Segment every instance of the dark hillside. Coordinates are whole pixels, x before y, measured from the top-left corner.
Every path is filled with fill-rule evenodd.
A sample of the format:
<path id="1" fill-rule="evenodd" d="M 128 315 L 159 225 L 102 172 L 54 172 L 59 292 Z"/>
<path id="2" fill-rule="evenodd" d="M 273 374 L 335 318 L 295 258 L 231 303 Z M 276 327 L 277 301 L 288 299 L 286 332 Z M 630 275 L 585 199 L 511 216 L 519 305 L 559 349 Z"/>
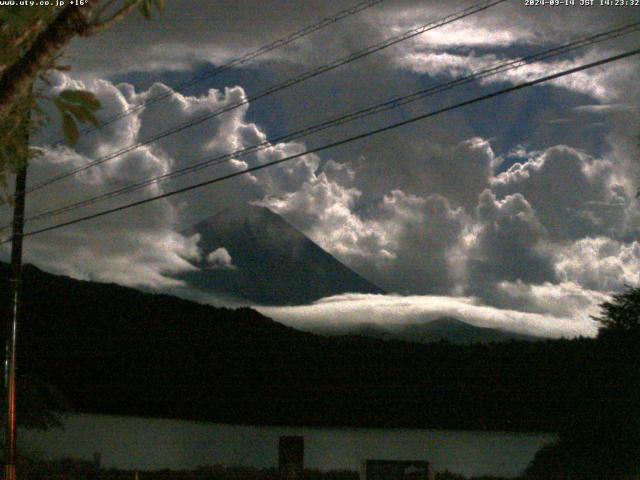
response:
<path id="1" fill-rule="evenodd" d="M 164 295 L 154 295 L 114 285 L 78 281 L 45 273 L 31 266 L 25 269 L 24 317 L 19 330 L 19 374 L 36 375 L 59 387 L 77 411 L 198 419 L 242 423 L 430 427 L 443 428 L 556 431 L 572 411 L 578 399 L 592 398 L 600 402 L 603 394 L 590 388 L 594 375 L 605 374 L 589 367 L 598 356 L 594 340 L 585 339 L 539 342 L 514 341 L 500 344 L 456 345 L 443 342 L 426 345 L 353 336 L 322 337 L 285 327 L 250 309 L 231 310 L 202 305 Z"/>
<path id="2" fill-rule="evenodd" d="M 398 326 L 386 327 L 374 324 L 362 324 L 355 327 L 353 333 L 369 337 L 387 340 L 401 340 L 428 344 L 440 341 L 445 341 L 457 344 L 466 345 L 477 343 L 489 343 L 506 342 L 514 340 L 533 341 L 542 341 L 544 338 L 491 328 L 475 326 L 452 317 L 443 317 L 432 321 L 427 320 L 422 323 L 415 323 Z"/>

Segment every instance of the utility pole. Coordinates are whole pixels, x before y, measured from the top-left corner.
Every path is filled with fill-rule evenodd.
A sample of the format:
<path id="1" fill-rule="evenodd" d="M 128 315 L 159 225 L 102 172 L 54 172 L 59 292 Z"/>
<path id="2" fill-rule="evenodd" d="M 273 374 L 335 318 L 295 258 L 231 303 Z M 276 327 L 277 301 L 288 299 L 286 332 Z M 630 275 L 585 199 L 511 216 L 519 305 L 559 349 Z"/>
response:
<path id="1" fill-rule="evenodd" d="M 4 370 L 6 399 L 6 421 L 4 435 L 4 480 L 16 480 L 16 358 L 17 328 L 21 308 L 22 263 L 23 228 L 24 224 L 25 197 L 28 155 L 29 129 L 30 120 L 29 106 L 23 120 L 22 133 L 24 140 L 23 148 L 17 150 L 25 156 L 20 162 L 16 175 L 14 197 L 14 208 L 12 228 L 12 239 L 11 260 L 9 278 L 9 308 L 6 329 L 6 345 Z"/>

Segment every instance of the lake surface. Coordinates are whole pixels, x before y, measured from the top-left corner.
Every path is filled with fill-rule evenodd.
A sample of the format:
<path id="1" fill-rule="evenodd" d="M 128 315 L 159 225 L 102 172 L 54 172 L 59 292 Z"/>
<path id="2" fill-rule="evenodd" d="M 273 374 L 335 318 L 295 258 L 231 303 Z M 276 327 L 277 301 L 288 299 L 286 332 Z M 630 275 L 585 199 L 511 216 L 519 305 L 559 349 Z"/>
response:
<path id="1" fill-rule="evenodd" d="M 67 418 L 64 430 L 57 429 L 46 432 L 20 431 L 18 443 L 23 450 L 46 459 L 69 457 L 91 460 L 95 452 L 101 452 L 103 468 L 141 469 L 186 469 L 215 464 L 251 466 L 261 468 L 277 466 L 278 437 L 282 435 L 303 435 L 305 444 L 305 467 L 324 470 L 341 469 L 357 470 L 363 459 L 427 460 L 432 462 L 436 470 L 447 470 L 468 475 L 489 475 L 516 476 L 521 473 L 540 448 L 554 439 L 553 435 L 463 431 L 396 429 L 373 429 L 241 426 L 174 420 L 94 415 L 72 415 Z"/>

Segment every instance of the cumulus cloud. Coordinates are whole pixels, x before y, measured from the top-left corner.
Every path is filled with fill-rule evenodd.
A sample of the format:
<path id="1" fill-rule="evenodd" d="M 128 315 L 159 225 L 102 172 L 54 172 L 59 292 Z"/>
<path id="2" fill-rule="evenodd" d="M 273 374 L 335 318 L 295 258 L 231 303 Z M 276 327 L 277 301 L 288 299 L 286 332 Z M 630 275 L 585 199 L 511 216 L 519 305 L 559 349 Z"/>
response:
<path id="1" fill-rule="evenodd" d="M 579 238 L 601 232 L 606 232 L 611 235 L 620 235 L 625 229 L 625 212 L 631 202 L 624 190 L 612 176 L 614 165 L 609 159 L 598 159 L 567 146 L 556 146 L 548 149 L 538 156 L 533 155 L 525 161 L 515 163 L 506 171 L 499 174 L 492 182 L 492 189 L 499 195 L 518 193 L 522 194 L 535 210 L 540 221 L 555 239 Z"/>
<path id="2" fill-rule="evenodd" d="M 586 237 L 560 249 L 557 254 L 558 258 L 555 266 L 559 277 L 566 281 L 574 282 L 588 289 L 605 292 L 611 292 L 620 290 L 626 285 L 640 285 L 640 244 L 636 241 L 629 243 L 624 243 L 605 237 Z"/>
<path id="3" fill-rule="evenodd" d="M 572 331 L 593 332 L 584 314 L 624 282 L 637 283 L 640 213 L 634 196 L 640 182 L 635 139 L 639 130 L 637 66 L 629 60 L 560 80 L 542 96 L 537 89 L 417 124 L 207 188 L 27 240 L 27 259 L 46 268 L 78 277 L 177 291 L 185 287 L 172 276 L 209 263 L 218 268 L 233 268 L 222 247 L 203 252 L 198 237 L 181 233 L 195 222 L 246 200 L 268 206 L 350 267 L 389 291 L 432 296 L 416 300 L 424 311 L 449 311 L 456 306 L 483 322 L 494 314 L 508 325 L 560 325 L 563 332 L 571 332 L 570 318 L 581 324 Z M 285 79 L 307 68 L 472 4 L 405 0 L 387 2 L 216 80 L 214 88 L 196 86 L 185 95 L 160 82 L 154 84 L 148 71 L 175 73 L 164 76 L 179 84 L 204 65 L 208 68 L 352 4 L 347 2 L 260 0 L 209 3 L 198 0 L 168 3 L 166 15 L 143 23 L 133 16 L 113 30 L 72 46 L 75 79 L 60 74 L 53 77 L 55 88 L 88 88 L 94 90 L 104 105 L 99 114 L 103 119 L 160 94 L 167 98 L 82 139 L 75 148 L 53 147 L 29 169 L 33 184 L 169 128 L 236 103 L 274 79 Z M 548 9 L 527 9 L 507 1 L 491 10 L 396 46 L 252 105 L 245 105 L 198 126 L 129 153 L 29 198 L 32 213 L 157 175 L 269 139 L 275 135 L 430 85 L 433 77 L 452 77 L 601 29 L 622 17 L 621 9 Z M 411 116 L 480 92 L 487 82 L 516 83 L 608 55 L 624 47 L 623 41 L 573 57 L 531 65 L 472 86 L 303 140 L 276 144 L 256 153 L 165 183 L 151 185 L 125 199 L 133 200 L 285 157 L 315 146 Z M 352 311 L 362 312 L 367 301 L 393 316 L 380 298 L 362 297 Z M 479 300 L 447 299 L 436 295 L 475 295 Z M 124 199 L 88 208 L 84 213 L 120 204 Z M 584 127 L 592 117 L 607 127 Z M 494 306 L 506 309 L 511 317 L 500 317 Z M 322 301 L 313 311 L 330 311 Z M 88 80 L 96 71 L 107 78 Z M 398 296 L 387 305 L 401 306 Z"/>
<path id="4" fill-rule="evenodd" d="M 171 275 L 194 269 L 191 263 L 199 258 L 198 237 L 182 235 L 176 228 L 179 211 L 170 202 L 163 200 L 133 210 L 28 238 L 25 242 L 25 260 L 36 264 L 45 269 L 83 279 L 114 282 L 130 286 L 144 286 L 154 288 L 169 288 L 181 285 Z M 105 190 L 123 186 L 134 180 L 164 173 L 170 168 L 171 160 L 156 149 L 142 148 L 30 194 L 27 203 L 27 216 L 81 200 Z M 84 137 L 74 149 L 61 146 L 44 148 L 45 154 L 34 159 L 29 169 L 30 184 L 38 184 L 42 181 L 83 166 L 105 153 L 125 146 L 138 139 L 142 116 L 132 115 L 114 125 L 108 126 L 97 135 Z M 68 88 L 88 88 L 95 91 L 103 106 L 100 115 L 111 115 L 122 111 L 129 106 L 127 87 L 120 89 L 107 81 L 99 80 L 86 84 L 62 74 L 52 76 L 53 92 Z M 120 204 L 113 201 L 42 221 L 28 222 L 26 232 L 46 226 Z M 128 199 L 136 199 L 161 192 L 160 186 L 153 185 Z M 58 125 L 51 125 L 40 134 L 40 142 L 52 136 Z M 3 212 L 2 222 L 8 222 L 8 212 Z"/>
<path id="5" fill-rule="evenodd" d="M 596 313 L 598 305 L 612 292 L 620 289 L 625 284 L 639 284 L 636 243 L 625 240 L 635 228 L 629 219 L 635 209 L 632 201 L 613 175 L 618 167 L 611 159 L 597 159 L 567 146 L 556 146 L 541 152 L 528 152 L 520 146 L 504 156 L 514 162 L 507 170 L 497 174 L 491 181 L 491 187 L 480 195 L 473 226 L 465 244 L 467 282 L 464 291 L 479 296 L 496 307 L 561 316 L 576 317 L 582 312 Z"/>
<path id="6" fill-rule="evenodd" d="M 550 337 L 571 337 L 580 335 L 593 336 L 597 330 L 596 323 L 587 318 L 560 317 L 514 310 L 493 308 L 468 297 L 414 296 L 347 294 L 320 300 L 310 305 L 287 307 L 256 307 L 262 313 L 290 326 L 310 331 L 321 332 L 346 333 L 363 324 L 375 324 L 389 326 L 423 323 L 446 316 L 455 317 L 477 326 L 502 329 L 527 334 Z"/>
<path id="7" fill-rule="evenodd" d="M 223 247 L 220 247 L 207 254 L 206 259 L 207 264 L 207 268 L 215 270 L 222 269 L 235 270 L 237 267 L 233 265 L 232 258 L 227 249 Z"/>
<path id="8" fill-rule="evenodd" d="M 196 196 L 160 200 L 132 209 L 29 238 L 25 250 L 26 260 L 49 270 L 79 278 L 161 289 L 184 286 L 173 276 L 195 269 L 202 259 L 198 235 L 186 235 L 182 233 L 192 220 L 211 215 L 211 206 L 259 198 L 270 189 L 295 189 L 313 161 L 303 157 L 298 164 L 294 162 L 285 170 L 265 173 L 257 186 L 255 177 L 243 179 L 242 195 L 227 187 Z M 168 94 L 168 100 L 123 118 L 95 134 L 84 136 L 75 148 L 44 146 L 45 154 L 33 161 L 30 170 L 30 180 L 33 185 L 84 166 L 103 155 L 130 145 L 154 135 L 175 123 L 183 123 L 235 103 L 245 95 L 241 87 L 230 88 L 223 92 L 212 90 L 201 96 L 185 96 L 174 92 L 162 84 L 156 84 L 147 90 L 138 92 L 129 84 L 116 85 L 103 79 L 86 83 L 58 73 L 52 77 L 53 92 L 68 88 L 91 89 L 104 105 L 99 114 L 109 117 L 158 94 Z M 265 136 L 255 125 L 245 121 L 246 106 L 225 114 L 197 128 L 131 151 L 29 195 L 27 216 L 86 199 L 100 193 L 124 187 L 136 181 L 164 174 L 203 159 L 261 141 Z M 302 147 L 295 144 L 280 144 L 257 155 L 221 166 L 217 171 L 206 170 L 170 183 L 155 183 L 126 196 L 93 205 L 48 219 L 27 223 L 28 231 L 151 196 L 205 178 L 285 156 Z M 233 268 L 232 261 L 220 250 L 209 255 L 210 264 L 219 268 Z M 55 125 L 50 125 L 39 137 L 41 142 L 51 138 Z M 3 220 L 8 223 L 8 214 L 5 210 Z"/>
<path id="9" fill-rule="evenodd" d="M 331 162 L 299 190 L 279 197 L 271 196 L 263 203 L 299 227 L 325 248 L 350 266 L 390 291 L 406 293 L 466 293 L 475 295 L 494 307 L 561 318 L 588 318 L 611 291 L 627 282 L 636 283 L 638 279 L 633 274 L 632 247 L 622 241 L 617 243 L 627 263 L 617 271 L 603 269 L 600 276 L 603 280 L 614 274 L 619 280 L 609 284 L 588 282 L 580 278 L 579 270 L 595 275 L 598 270 L 586 265 L 577 266 L 574 259 L 587 260 L 581 251 L 581 240 L 574 241 L 593 231 L 624 232 L 629 199 L 613 179 L 614 164 L 609 160 L 594 158 L 570 147 L 558 146 L 542 151 L 530 151 L 522 146 L 515 147 L 502 157 L 495 154 L 489 141 L 479 138 L 473 138 L 446 152 L 452 182 L 467 187 L 421 197 L 396 188 L 366 208 L 361 207 L 363 191 L 356 187 L 364 163 L 338 164 Z M 508 158 L 514 164 L 505 171 L 493 174 Z M 449 198 L 459 200 L 461 207 L 453 207 Z"/>
<path id="10" fill-rule="evenodd" d="M 546 282 L 541 284 L 528 284 L 521 281 L 512 282 L 506 281 L 500 281 L 495 286 L 493 293 L 496 304 L 503 308 L 512 309 L 520 311 L 538 313 L 559 318 L 586 319 L 590 316 L 599 313 L 599 304 L 608 299 L 608 295 L 597 290 L 590 290 L 574 282 L 564 281 L 557 283 Z"/>
<path id="11" fill-rule="evenodd" d="M 490 141 L 474 136 L 447 148 L 429 145 L 434 160 L 424 169 L 432 187 L 430 194 L 419 195 L 394 187 L 373 201 L 362 201 L 366 185 L 361 178 L 367 158 L 342 163 L 308 154 L 297 161 L 242 179 L 234 184 L 148 205 L 144 209 L 32 238 L 29 259 L 48 268 L 77 277 L 161 288 L 181 288 L 182 284 L 171 277 L 205 261 L 209 268 L 235 269 L 233 262 L 225 247 L 201 253 L 198 237 L 179 233 L 193 221 L 238 201 L 257 201 L 281 215 L 345 263 L 391 292 L 428 294 L 466 292 L 511 312 L 500 318 L 515 329 L 531 328 L 516 325 L 516 318 L 549 323 L 552 317 L 563 321 L 591 311 L 603 297 L 599 292 L 614 287 L 587 277 L 601 271 L 600 278 L 626 272 L 621 278 L 631 280 L 638 250 L 618 241 L 616 258 L 620 269 L 615 271 L 603 252 L 588 265 L 581 236 L 609 225 L 609 230 L 623 229 L 623 216 L 606 219 L 597 202 L 629 204 L 623 190 L 615 186 L 612 161 L 594 158 L 569 147 L 554 147 L 537 153 L 518 145 L 501 157 L 495 153 Z M 56 186 L 49 198 L 35 196 L 29 207 L 34 212 L 48 205 L 52 197 L 72 201 L 102 189 L 118 187 L 132 180 L 165 173 L 211 155 L 262 142 L 268 138 L 260 128 L 246 120 L 246 105 L 191 131 L 136 150 Z M 151 108 L 121 120 L 119 127 L 82 140 L 76 149 L 54 147 L 34 165 L 36 181 L 83 165 L 96 156 L 154 134 L 168 127 L 167 118 Z M 140 93 L 126 83 L 117 86 L 103 80 L 91 84 L 109 113 L 121 111 L 154 95 L 171 93 L 171 97 L 162 108 L 175 121 L 187 121 L 245 98 L 243 89 L 236 87 L 192 97 L 178 94 L 159 83 Z M 223 166 L 217 172 L 234 171 L 304 151 L 303 143 L 282 143 Z M 212 172 L 205 171 L 169 184 L 153 184 L 132 197 L 137 198 L 204 179 Z M 453 306 L 469 305 L 465 319 L 481 319 L 479 312 L 494 312 L 488 305 L 453 299 L 450 307 L 437 310 L 438 314 L 452 311 Z M 574 228 L 555 203 L 591 214 L 576 217 L 588 227 Z M 56 88 L 83 87 L 82 83 L 60 74 Z M 516 161 L 506 171 L 495 173 L 506 158 Z M 565 241 L 561 250 L 553 242 Z"/>
<path id="12" fill-rule="evenodd" d="M 433 144 L 424 146 L 429 158 L 417 176 L 424 190 L 431 192 L 424 195 L 417 195 L 398 188 L 388 190 L 377 197 L 370 197 L 369 178 L 361 178 L 371 166 L 370 158 L 363 157 L 357 161 L 339 163 L 330 160 L 321 167 L 296 191 L 280 195 L 269 195 L 261 202 L 302 230 L 324 248 L 355 270 L 389 291 L 420 293 L 447 293 L 454 290 L 465 275 L 466 247 L 462 244 L 469 241 L 469 231 L 472 227 L 470 210 L 474 209 L 479 194 L 489 186 L 494 171 L 501 160 L 494 152 L 489 141 L 474 136 L 449 148 Z"/>
<path id="13" fill-rule="evenodd" d="M 413 291 L 446 290 L 453 282 L 450 273 L 450 248 L 456 241 L 464 223 L 464 214 L 461 208 L 453 208 L 445 197 L 435 194 L 425 198 L 397 190 L 391 191 L 365 212 L 358 211 L 357 204 L 362 192 L 350 185 L 356 177 L 350 165 L 339 166 L 330 161 L 324 170 L 301 187 L 298 191 L 277 197 L 271 196 L 264 199 L 262 203 L 300 228 L 323 247 L 356 270 L 388 290 L 399 291 Z"/>
<path id="14" fill-rule="evenodd" d="M 477 213 L 480 226 L 470 244 L 469 263 L 471 289 L 488 295 L 496 281 L 520 281 L 528 283 L 538 283 L 555 280 L 552 255 L 544 248 L 547 232 L 537 217 L 533 208 L 522 194 L 509 195 L 502 200 L 497 199 L 490 190 L 485 190 L 480 196 Z"/>

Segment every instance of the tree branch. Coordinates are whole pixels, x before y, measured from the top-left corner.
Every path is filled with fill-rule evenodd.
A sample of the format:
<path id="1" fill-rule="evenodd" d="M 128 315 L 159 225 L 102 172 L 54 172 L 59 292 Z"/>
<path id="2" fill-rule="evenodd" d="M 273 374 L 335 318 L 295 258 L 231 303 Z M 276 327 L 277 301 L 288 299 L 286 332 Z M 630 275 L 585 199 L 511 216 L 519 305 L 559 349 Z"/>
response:
<path id="1" fill-rule="evenodd" d="M 40 33 L 34 41 L 29 50 L 17 61 L 3 70 L 0 79 L 0 119 L 6 118 L 20 99 L 25 95 L 40 71 L 47 66 L 60 50 L 66 46 L 75 35 L 81 34 L 90 27 L 87 18 L 99 0 L 88 0 L 87 4 L 81 8 L 74 5 L 68 5 L 45 30 Z"/>
<path id="2" fill-rule="evenodd" d="M 27 28 L 16 38 L 10 42 L 10 47 L 16 48 L 20 46 L 24 42 L 33 34 L 39 30 L 43 24 L 41 20 L 37 20 L 34 24 Z"/>
<path id="3" fill-rule="evenodd" d="M 107 0 L 94 12 L 94 16 L 92 20 L 93 21 L 101 17 L 113 4 L 117 2 L 117 0 Z"/>
<path id="4" fill-rule="evenodd" d="M 139 0 L 132 0 L 126 4 L 116 12 L 112 16 L 107 19 L 100 21 L 96 21 L 89 26 L 86 30 L 81 33 L 82 36 L 89 36 L 109 28 L 116 23 L 122 19 L 133 9 L 139 4 Z"/>

